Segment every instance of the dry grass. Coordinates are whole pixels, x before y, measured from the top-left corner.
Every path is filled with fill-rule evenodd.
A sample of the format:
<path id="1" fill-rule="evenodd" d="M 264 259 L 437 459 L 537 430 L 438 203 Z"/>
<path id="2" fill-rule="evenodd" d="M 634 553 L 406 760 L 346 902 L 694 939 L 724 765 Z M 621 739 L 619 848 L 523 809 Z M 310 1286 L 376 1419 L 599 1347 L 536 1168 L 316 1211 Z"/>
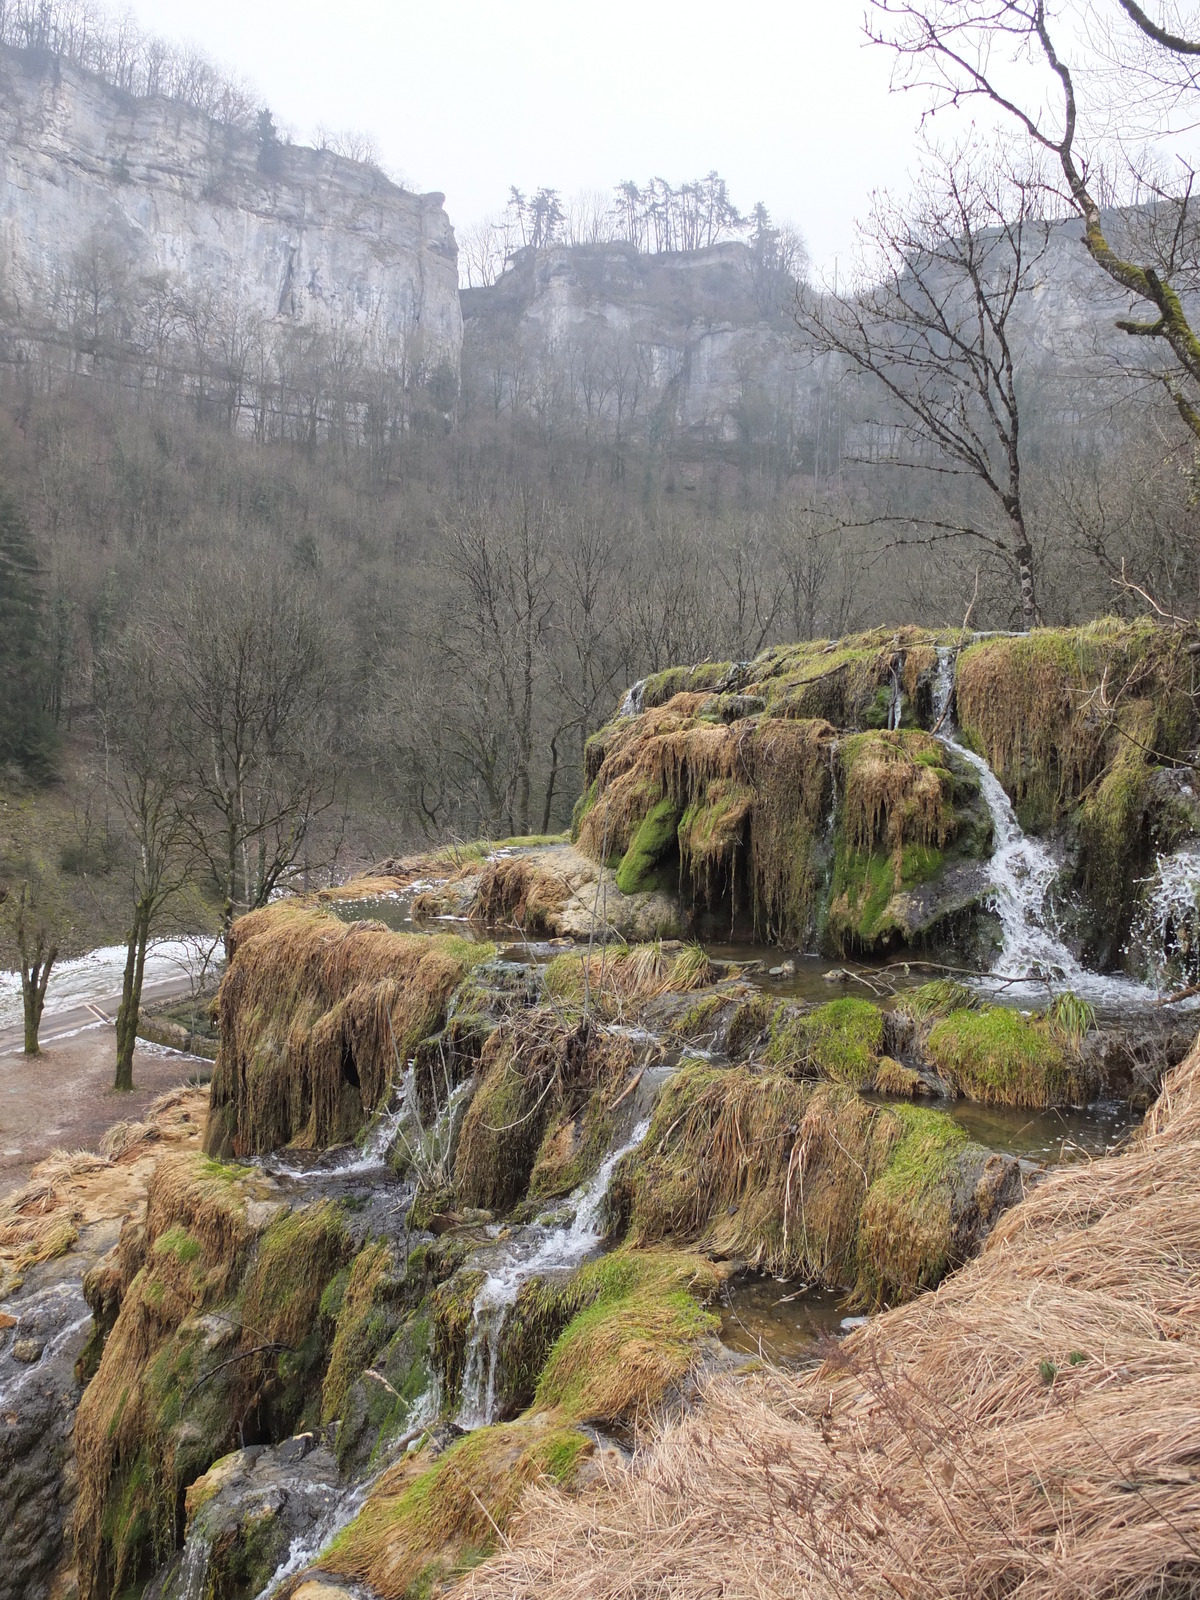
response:
<path id="1" fill-rule="evenodd" d="M 214 1074 L 206 1147 L 213 1153 L 256 1154 L 294 1142 L 317 1148 L 348 1140 L 390 1093 L 396 1061 L 406 1061 L 419 1041 L 442 1025 L 449 998 L 472 964 L 490 956 L 491 948 L 450 937 L 397 934 L 376 923 L 343 924 L 329 914 L 293 902 L 258 910 L 235 924 L 233 955 L 219 994 L 221 1046 Z"/>
<path id="2" fill-rule="evenodd" d="M 159 1161 L 148 1184 L 144 1233 L 124 1264 L 132 1276 L 122 1284 L 120 1309 L 95 1375 L 81 1399 L 74 1429 L 80 1492 L 73 1522 L 82 1600 L 121 1589 L 146 1537 L 163 1552 L 175 1542 L 173 1451 L 159 1407 L 160 1356 L 185 1320 L 230 1295 L 252 1235 L 243 1196 L 223 1169 L 195 1154 L 172 1154 Z M 118 1508 L 110 1504 L 115 1493 L 123 1502 Z"/>
<path id="3" fill-rule="evenodd" d="M 147 1180 L 157 1154 L 193 1144 L 198 1140 L 208 1090 L 182 1089 L 161 1097 L 151 1105 L 142 1123 L 119 1123 L 102 1139 L 102 1153 L 57 1151 L 33 1168 L 29 1183 L 0 1202 L 0 1292 L 11 1293 L 30 1266 L 62 1255 L 74 1245 L 80 1228 L 104 1217 L 123 1216 L 144 1197 Z"/>
<path id="4" fill-rule="evenodd" d="M 642 1147 L 618 1167 L 611 1193 L 629 1218 L 629 1237 L 637 1246 L 669 1241 L 695 1243 L 712 1254 L 785 1276 L 798 1275 L 853 1292 L 861 1303 L 896 1302 L 938 1282 L 948 1267 L 971 1252 L 1017 1188 L 1014 1164 L 988 1158 L 944 1112 L 869 1102 L 840 1084 L 797 1082 L 789 1076 L 738 1069 L 685 1067 L 664 1087 Z"/>
<path id="5" fill-rule="evenodd" d="M 569 951 L 549 962 L 543 977 L 548 994 L 571 1003 L 581 1003 L 585 997 L 605 1015 L 624 1016 L 627 1007 L 635 1009 L 662 995 L 693 992 L 713 984 L 715 976 L 711 961 L 700 946 L 657 943 L 611 949 Z"/>
<path id="6" fill-rule="evenodd" d="M 759 931 L 772 938 L 800 938 L 812 914 L 815 894 L 814 843 L 827 809 L 832 726 L 821 720 L 788 721 L 749 717 L 730 725 L 697 720 L 707 697 L 683 692 L 664 705 L 609 727 L 589 749 L 589 777 L 596 794 L 579 827 L 578 848 L 594 860 L 613 863 L 628 851 L 641 822 L 660 802 L 669 801 L 680 816 L 678 835 L 681 881 L 695 900 L 712 905 L 728 897 L 736 908 L 739 883 L 746 882 Z"/>
<path id="7" fill-rule="evenodd" d="M 944 753 L 931 737 L 918 733 L 882 732 L 857 735 L 845 742 L 843 753 L 845 776 L 844 816 L 848 844 L 853 851 L 869 852 L 881 843 L 898 859 L 905 844 L 944 845 L 954 821 L 946 775 L 942 768 Z"/>
<path id="8" fill-rule="evenodd" d="M 471 922 L 488 927 L 513 926 L 533 936 L 558 934 L 558 916 L 574 891 L 568 879 L 535 858 L 523 855 L 500 857 L 488 862 L 483 871 L 470 913 Z"/>
<path id="9" fill-rule="evenodd" d="M 505 1211 L 525 1194 L 547 1128 L 581 1114 L 593 1099 L 604 1100 L 631 1071 L 635 1055 L 628 1040 L 610 1034 L 586 1020 L 567 1020 L 551 1009 L 538 1008 L 506 1018 L 492 1033 L 483 1048 L 479 1069 L 479 1083 L 464 1118 L 455 1159 L 454 1180 L 458 1196 L 470 1205 Z"/>
<path id="10" fill-rule="evenodd" d="M 482 1600 L 535 1595 L 541 1600 L 766 1600 L 771 1597 L 977 1600 L 979 1596 L 1043 1600 L 1181 1600 L 1200 1591 L 1200 1318 L 1200 1043 L 1170 1077 L 1140 1139 L 1126 1155 L 1058 1170 L 998 1226 L 982 1256 L 932 1294 L 875 1320 L 814 1375 L 714 1382 L 692 1416 L 662 1432 L 628 1470 L 614 1471 L 600 1490 L 573 1502 L 543 1485 L 528 1492 L 509 1547 L 467 1581 L 462 1592 Z"/>

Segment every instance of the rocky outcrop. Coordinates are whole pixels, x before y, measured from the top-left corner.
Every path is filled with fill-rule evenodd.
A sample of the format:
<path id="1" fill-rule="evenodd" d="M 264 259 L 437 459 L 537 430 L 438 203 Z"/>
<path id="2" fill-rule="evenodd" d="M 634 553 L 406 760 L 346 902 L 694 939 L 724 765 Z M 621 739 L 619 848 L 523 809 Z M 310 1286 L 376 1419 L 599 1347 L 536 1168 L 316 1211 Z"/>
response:
<path id="1" fill-rule="evenodd" d="M 202 324 L 210 336 L 217 320 L 237 322 L 243 343 L 252 330 L 315 329 L 343 335 L 367 352 L 457 369 L 461 339 L 456 243 L 439 194 L 411 194 L 368 165 L 259 137 L 170 100 L 130 98 L 57 58 L 4 48 L 0 53 L 0 241 L 5 272 L 0 284 L 10 319 L 23 333 L 73 334 L 76 345 L 112 337 L 152 345 L 165 317 L 174 323 L 180 344 Z"/>
<path id="2" fill-rule="evenodd" d="M 516 408 L 540 378 L 570 400 L 590 431 L 627 438 L 667 429 L 709 444 L 789 437 L 805 469 L 820 473 L 836 464 L 838 450 L 852 444 L 865 397 L 853 376 L 803 344 L 792 313 L 796 287 L 791 280 L 766 284 L 749 246 L 729 241 L 701 250 L 652 255 L 623 242 L 520 250 L 494 286 L 464 290 L 465 368 L 484 394 Z M 1078 426 L 1100 400 L 1114 353 L 1128 365 L 1147 355 L 1115 327 L 1128 306 L 1083 248 L 1080 223 L 1069 221 L 1054 225 L 1035 285 L 1014 311 L 1014 347 L 1030 387 L 1030 426 Z"/>

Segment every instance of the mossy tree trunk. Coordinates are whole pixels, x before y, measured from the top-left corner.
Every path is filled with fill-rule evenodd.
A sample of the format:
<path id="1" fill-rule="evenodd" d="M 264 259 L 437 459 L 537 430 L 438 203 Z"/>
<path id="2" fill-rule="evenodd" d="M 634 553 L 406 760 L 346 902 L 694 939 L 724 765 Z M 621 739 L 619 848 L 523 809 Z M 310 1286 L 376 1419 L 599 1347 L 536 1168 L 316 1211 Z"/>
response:
<path id="1" fill-rule="evenodd" d="M 31 1057 L 40 1053 L 39 1035 L 49 978 L 58 954 L 58 945 L 51 942 L 47 930 L 41 926 L 33 937 L 29 933 L 26 919 L 29 906 L 29 887 L 27 883 L 22 888 L 17 910 L 16 937 L 20 961 L 24 1022 L 24 1053 Z"/>
<path id="2" fill-rule="evenodd" d="M 144 899 L 137 905 L 128 938 L 121 1000 L 116 1023 L 117 1055 L 114 1089 L 129 1092 L 133 1087 L 133 1056 L 136 1040 L 152 906 Z"/>

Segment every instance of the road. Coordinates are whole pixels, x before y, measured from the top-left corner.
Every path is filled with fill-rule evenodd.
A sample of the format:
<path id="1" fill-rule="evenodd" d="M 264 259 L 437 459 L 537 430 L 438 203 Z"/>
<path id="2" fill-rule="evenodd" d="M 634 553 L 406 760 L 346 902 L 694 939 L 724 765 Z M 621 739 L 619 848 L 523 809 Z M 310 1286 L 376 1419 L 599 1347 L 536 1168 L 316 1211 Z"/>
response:
<path id="1" fill-rule="evenodd" d="M 40 1044 L 46 1046 L 90 1028 L 113 1025 L 121 997 L 120 987 L 97 994 L 96 998 L 51 1012 L 47 1006 L 39 1036 Z M 142 1006 L 188 994 L 191 982 L 185 975 L 152 983 L 143 983 Z M 23 1021 L 15 1024 L 0 1026 L 0 1057 L 21 1053 L 24 1047 Z"/>
<path id="2" fill-rule="evenodd" d="M 90 1028 L 112 1024 L 119 1006 L 125 955 L 124 947 L 108 947 L 56 966 L 51 975 L 39 1039 L 44 1046 Z M 197 956 L 194 943 L 162 940 L 147 951 L 142 1006 L 188 994 L 191 988 L 191 969 Z M 0 1058 L 24 1050 L 23 1019 L 19 973 L 0 973 Z"/>

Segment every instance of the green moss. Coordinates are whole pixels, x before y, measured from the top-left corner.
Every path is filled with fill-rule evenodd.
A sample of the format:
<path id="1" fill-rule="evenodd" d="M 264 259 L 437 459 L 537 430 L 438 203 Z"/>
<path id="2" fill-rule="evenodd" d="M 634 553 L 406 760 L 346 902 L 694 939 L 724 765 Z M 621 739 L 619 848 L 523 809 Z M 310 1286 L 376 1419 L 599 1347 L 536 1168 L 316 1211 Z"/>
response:
<path id="1" fill-rule="evenodd" d="M 641 1247 L 668 1238 L 781 1275 L 797 1275 L 852 1294 L 864 1304 L 902 1298 L 937 1280 L 952 1256 L 952 1196 L 962 1173 L 978 1152 L 946 1113 L 865 1100 L 850 1088 L 829 1082 L 801 1082 L 777 1073 L 683 1066 L 664 1087 L 642 1147 L 616 1168 L 612 1188 L 614 1202 L 628 1219 L 628 1240 Z"/>
<path id="2" fill-rule="evenodd" d="M 451 1579 L 473 1568 L 493 1550 L 500 1534 L 517 1508 L 524 1486 L 546 1476 L 563 1485 L 569 1482 L 583 1457 L 594 1448 L 590 1438 L 549 1419 L 525 1419 L 480 1429 L 452 1444 L 436 1462 L 422 1470 L 414 1466 L 408 1476 L 390 1473 L 381 1490 L 370 1497 L 357 1518 L 335 1537 L 322 1559 L 322 1568 L 392 1594 L 431 1594 Z"/>
<path id="3" fill-rule="evenodd" d="M 919 1021 L 948 1016 L 951 1012 L 975 1009 L 980 1003 L 978 997 L 964 985 L 952 979 L 936 979 L 905 992 L 898 998 L 897 1009 L 914 1020 Z"/>
<path id="4" fill-rule="evenodd" d="M 539 1377 L 534 1400 L 534 1409 L 553 1409 L 573 1420 L 611 1421 L 646 1412 L 660 1401 L 669 1388 L 682 1380 L 696 1360 L 705 1341 L 716 1331 L 717 1318 L 700 1304 L 717 1289 L 718 1276 L 701 1258 L 670 1252 L 621 1251 L 581 1268 L 570 1284 L 566 1300 L 579 1306 L 555 1341 Z"/>
<path id="5" fill-rule="evenodd" d="M 707 662 L 688 667 L 674 667 L 648 676 L 643 683 L 642 702 L 645 709 L 652 709 L 664 704 L 678 694 L 715 690 L 732 670 L 732 663 L 727 662 Z"/>
<path id="6" fill-rule="evenodd" d="M 616 885 L 623 894 L 633 894 L 671 886 L 673 875 L 667 861 L 677 847 L 677 829 L 680 818 L 680 811 L 668 797 L 652 807 L 640 823 L 617 869 Z"/>
<path id="7" fill-rule="evenodd" d="M 994 1005 L 977 1009 L 954 1011 L 934 1024 L 926 1042 L 926 1053 L 940 1074 L 968 1098 L 986 1103 L 1045 1108 L 1070 1102 L 1074 1088 L 1074 1074 L 1062 1042 L 1044 1020 L 1029 1018 L 1014 1010 Z"/>
<path id="8" fill-rule="evenodd" d="M 870 1001 L 845 997 L 825 1004 L 808 1013 L 796 1013 L 791 1007 L 781 1006 L 772 1025 L 762 1057 L 768 1065 L 806 1076 L 824 1077 L 859 1088 L 867 1087 L 872 1080 L 883 1045 L 883 1017 L 878 1007 Z"/>
<path id="9" fill-rule="evenodd" d="M 579 796 L 573 808 L 570 832 L 570 839 L 572 843 L 576 842 L 585 819 L 596 803 L 598 792 L 598 780 L 593 780 Z"/>
<path id="10" fill-rule="evenodd" d="M 174 1225 L 159 1236 L 154 1245 L 155 1255 L 170 1254 L 181 1264 L 187 1264 L 196 1260 L 201 1254 L 201 1244 L 180 1225 Z"/>
<path id="11" fill-rule="evenodd" d="M 324 1424 L 341 1417 L 350 1385 L 370 1363 L 390 1332 L 386 1302 L 396 1261 L 390 1246 L 381 1240 L 363 1247 L 353 1262 L 337 1314 L 337 1321 L 322 1389 L 321 1417 Z"/>
<path id="12" fill-rule="evenodd" d="M 966 1156 L 975 1148 L 961 1127 L 943 1112 L 895 1104 L 888 1111 L 898 1125 L 898 1135 L 880 1175 L 872 1183 L 863 1202 L 858 1245 L 858 1298 L 870 1304 L 896 1303 L 938 1283 L 951 1264 L 953 1188 Z"/>
<path id="13" fill-rule="evenodd" d="M 441 1378 L 444 1409 L 451 1414 L 456 1410 L 460 1399 L 468 1343 L 472 1328 L 475 1299 L 486 1275 L 478 1269 L 462 1270 L 435 1289 L 431 1298 L 431 1348 L 433 1359 Z"/>

